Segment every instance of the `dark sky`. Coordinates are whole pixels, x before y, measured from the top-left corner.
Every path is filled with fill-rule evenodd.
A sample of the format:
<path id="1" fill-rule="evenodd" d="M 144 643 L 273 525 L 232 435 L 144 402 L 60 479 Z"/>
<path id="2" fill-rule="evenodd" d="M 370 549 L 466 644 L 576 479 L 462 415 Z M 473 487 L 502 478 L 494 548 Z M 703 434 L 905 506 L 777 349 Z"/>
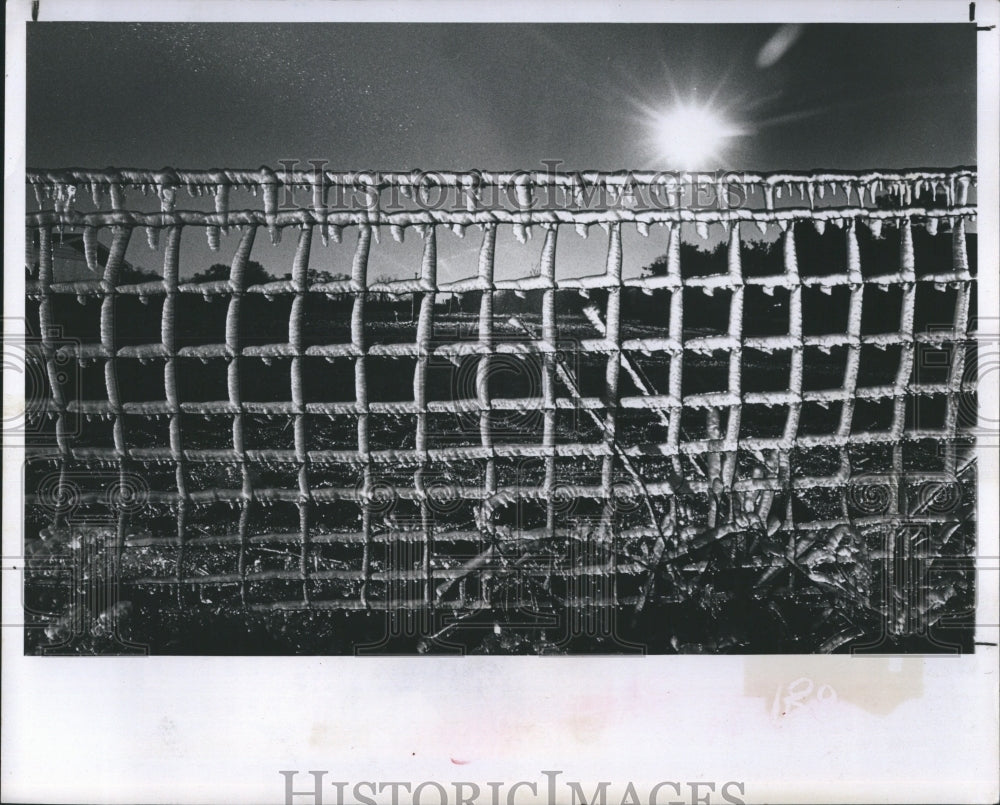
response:
<path id="1" fill-rule="evenodd" d="M 27 162 L 35 167 L 277 167 L 281 160 L 326 159 L 331 170 L 542 169 L 544 160 L 560 160 L 565 169 L 676 169 L 654 146 L 647 114 L 669 109 L 676 99 L 712 104 L 748 133 L 730 140 L 716 167 L 762 171 L 950 166 L 975 163 L 976 36 L 973 25 L 810 25 L 768 66 L 759 67 L 762 48 L 780 30 L 777 25 L 503 24 L 207 24 L 29 23 L 27 46 Z M 600 233 L 585 240 L 569 235 L 559 238 L 560 272 L 593 273 L 603 271 L 605 239 Z M 419 238 L 398 246 L 387 237 L 371 257 L 371 275 L 410 276 L 419 264 Z M 479 238 L 439 238 L 439 266 L 443 280 L 474 274 Z M 497 277 L 517 275 L 538 262 L 541 237 L 522 247 L 506 232 L 498 242 Z M 204 238 L 184 237 L 182 263 L 185 275 L 231 257 L 236 238 L 224 238 L 222 255 L 208 252 Z M 625 241 L 626 275 L 637 273 L 663 250 L 662 236 L 640 239 L 629 229 Z M 254 257 L 279 276 L 290 268 L 295 239 L 289 235 L 278 248 L 255 246 Z M 317 252 L 313 266 L 349 272 L 351 245 Z M 145 267 L 159 261 L 135 237 L 128 259 Z"/>
<path id="2" fill-rule="evenodd" d="M 286 159 L 329 159 L 331 169 L 537 168 L 546 159 L 561 159 L 568 169 L 670 168 L 651 144 L 641 109 L 669 108 L 672 96 L 709 100 L 750 131 L 731 141 L 720 167 L 754 170 L 937 166 L 975 163 L 975 34 L 973 25 L 807 25 L 782 58 L 767 68 L 757 66 L 758 54 L 778 25 L 505 24 L 199 24 L 43 23 L 28 25 L 28 164 L 46 166 L 256 167 Z"/>

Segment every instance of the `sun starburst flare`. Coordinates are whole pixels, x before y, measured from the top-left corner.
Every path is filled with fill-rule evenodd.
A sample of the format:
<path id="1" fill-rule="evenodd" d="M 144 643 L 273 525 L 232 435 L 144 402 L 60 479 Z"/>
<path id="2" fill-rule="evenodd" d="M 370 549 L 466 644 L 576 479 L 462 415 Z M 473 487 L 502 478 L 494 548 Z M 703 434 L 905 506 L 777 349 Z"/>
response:
<path id="1" fill-rule="evenodd" d="M 677 104 L 667 111 L 652 115 L 650 123 L 651 134 L 658 152 L 672 162 L 674 167 L 686 170 L 715 167 L 712 163 L 719 160 L 730 140 L 747 133 L 743 128 L 729 120 L 724 114 L 707 104 L 701 105 L 691 102 Z"/>

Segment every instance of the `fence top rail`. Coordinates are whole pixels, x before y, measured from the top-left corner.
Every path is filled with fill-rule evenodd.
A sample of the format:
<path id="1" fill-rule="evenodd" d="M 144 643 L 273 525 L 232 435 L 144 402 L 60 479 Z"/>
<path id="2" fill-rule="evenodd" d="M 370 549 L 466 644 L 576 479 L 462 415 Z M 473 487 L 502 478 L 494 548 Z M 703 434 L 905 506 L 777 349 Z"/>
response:
<path id="1" fill-rule="evenodd" d="M 804 185 L 868 185 L 880 182 L 887 185 L 930 183 L 948 185 L 959 182 L 976 184 L 977 172 L 974 166 L 893 170 L 822 170 L 763 173 L 736 171 L 600 171 L 594 170 L 572 171 L 537 170 L 487 171 L 476 170 L 346 171 L 279 169 L 264 166 L 257 169 L 208 169 L 64 168 L 53 169 L 27 168 L 26 175 L 27 184 L 47 186 L 68 185 L 112 185 L 159 189 L 183 187 L 217 189 L 221 187 L 253 188 L 267 185 L 308 188 L 316 185 L 382 189 L 393 187 L 416 188 L 548 187 L 572 189 L 583 187 L 688 186 L 710 182 L 768 187 Z"/>
<path id="2" fill-rule="evenodd" d="M 107 227 L 111 226 L 163 228 L 173 226 L 216 226 L 265 225 L 278 227 L 328 224 L 337 227 L 384 225 L 401 228 L 445 225 L 462 227 L 507 224 L 526 226 L 555 226 L 561 224 L 572 224 L 584 226 L 635 223 L 640 225 L 692 223 L 719 224 L 750 223 L 788 225 L 803 219 L 836 223 L 858 218 L 873 221 L 895 221 L 914 218 L 935 219 L 976 218 L 976 206 L 966 205 L 940 209 L 917 207 L 883 210 L 849 207 L 814 210 L 799 208 L 776 210 L 659 210 L 605 209 L 593 211 L 558 210 L 488 210 L 473 212 L 438 210 L 382 212 L 337 212 L 318 213 L 306 209 L 278 212 L 247 210 L 213 213 L 188 210 L 156 213 L 143 213 L 120 210 L 89 213 L 47 210 L 27 214 L 26 223 L 32 227 L 57 226 Z"/>

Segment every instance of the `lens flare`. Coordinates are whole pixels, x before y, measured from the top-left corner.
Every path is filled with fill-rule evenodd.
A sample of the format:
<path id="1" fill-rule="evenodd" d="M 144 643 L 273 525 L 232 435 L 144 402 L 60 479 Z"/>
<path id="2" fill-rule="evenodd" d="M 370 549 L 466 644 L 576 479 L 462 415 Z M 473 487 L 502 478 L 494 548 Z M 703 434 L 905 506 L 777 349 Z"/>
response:
<path id="1" fill-rule="evenodd" d="M 679 103 L 668 111 L 653 116 L 651 124 L 653 138 L 660 153 L 675 163 L 675 167 L 687 170 L 716 167 L 710 163 L 719 159 L 728 141 L 732 138 L 744 134 L 742 129 L 730 121 L 720 112 L 707 105 L 699 105 L 692 103 Z"/>

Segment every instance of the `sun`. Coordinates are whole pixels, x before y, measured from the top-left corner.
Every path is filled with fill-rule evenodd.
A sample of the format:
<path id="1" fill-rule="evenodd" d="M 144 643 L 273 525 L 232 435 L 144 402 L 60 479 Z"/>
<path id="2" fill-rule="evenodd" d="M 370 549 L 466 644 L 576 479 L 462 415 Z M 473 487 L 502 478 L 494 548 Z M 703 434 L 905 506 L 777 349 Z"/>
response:
<path id="1" fill-rule="evenodd" d="M 729 139 L 743 134 L 742 129 L 731 122 L 720 112 L 707 105 L 690 103 L 679 103 L 666 112 L 653 115 L 651 123 L 652 135 L 658 151 L 678 168 L 688 170 L 718 167 L 710 163 L 719 159 Z"/>

